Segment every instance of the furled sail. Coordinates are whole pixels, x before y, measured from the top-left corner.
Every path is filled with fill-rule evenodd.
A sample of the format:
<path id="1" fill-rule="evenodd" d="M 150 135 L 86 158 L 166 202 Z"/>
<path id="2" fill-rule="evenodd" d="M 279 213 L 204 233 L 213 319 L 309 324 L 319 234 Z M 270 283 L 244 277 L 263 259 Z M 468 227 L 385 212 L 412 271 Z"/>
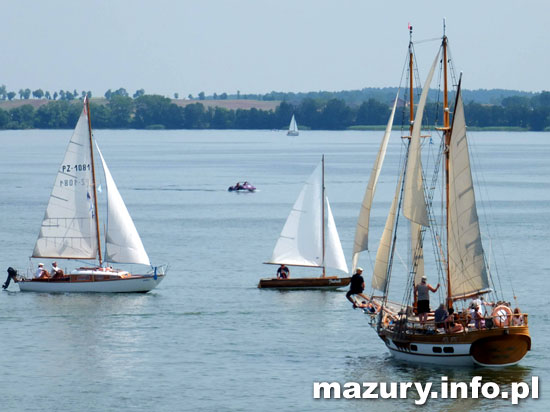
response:
<path id="1" fill-rule="evenodd" d="M 94 196 L 91 159 L 91 149 L 88 122 L 88 113 L 84 107 L 67 147 L 63 161 L 59 168 L 46 210 L 38 238 L 33 251 L 33 257 L 79 259 L 95 259 L 98 254 L 97 230 L 95 223 Z"/>
<path id="2" fill-rule="evenodd" d="M 455 107 L 449 151 L 449 216 L 448 239 L 449 269 L 451 296 L 457 297 L 483 291 L 489 288 L 488 278 L 484 261 L 484 255 L 481 238 L 471 171 L 463 104 L 459 85 Z"/>
<path id="3" fill-rule="evenodd" d="M 326 201 L 327 227 L 326 233 L 325 254 L 325 261 L 324 265 L 329 268 L 337 269 L 348 274 L 348 269 L 344 254 L 331 210 L 329 202 L 327 197 L 325 197 Z"/>
<path id="4" fill-rule="evenodd" d="M 388 274 L 388 267 L 393 236 L 395 225 L 396 214 L 400 196 L 402 175 L 399 178 L 395 193 L 386 222 L 377 252 L 376 257 L 372 280 L 371 284 L 374 289 L 385 292 Z"/>
<path id="5" fill-rule="evenodd" d="M 322 201 L 322 163 L 321 161 L 312 174 L 305 183 L 286 221 L 275 247 L 269 263 L 319 267 L 323 266 L 322 249 L 322 219 L 321 215 Z"/>
<path id="6" fill-rule="evenodd" d="M 119 192 L 105 161 L 99 148 L 96 143 L 97 149 L 101 159 L 105 176 L 107 189 L 107 228 L 105 238 L 105 250 L 106 248 L 105 260 L 109 262 L 120 263 L 135 263 L 139 264 L 150 265 L 150 261 L 131 217 Z"/>
<path id="7" fill-rule="evenodd" d="M 417 285 L 421 282 L 422 275 L 423 277 L 425 273 L 424 270 L 424 259 L 422 239 L 422 226 L 412 221 L 410 222 L 411 238 L 411 253 L 412 257 L 415 276 L 414 284 Z"/>
<path id="8" fill-rule="evenodd" d="M 429 226 L 428 220 L 422 180 L 421 147 L 420 137 L 424 109 L 432 78 L 439 59 L 439 51 L 432 65 L 424 86 L 419 102 L 413 126 L 409 148 L 404 188 L 403 213 L 406 218 L 423 226 Z"/>
<path id="9" fill-rule="evenodd" d="M 355 270 L 360 252 L 368 250 L 368 238 L 370 218 L 370 212 L 377 183 L 384 160 L 390 135 L 392 129 L 393 121 L 398 99 L 397 95 L 383 136 L 376 160 L 372 169 L 361 207 L 356 228 L 352 261 L 352 272 L 355 272 Z"/>

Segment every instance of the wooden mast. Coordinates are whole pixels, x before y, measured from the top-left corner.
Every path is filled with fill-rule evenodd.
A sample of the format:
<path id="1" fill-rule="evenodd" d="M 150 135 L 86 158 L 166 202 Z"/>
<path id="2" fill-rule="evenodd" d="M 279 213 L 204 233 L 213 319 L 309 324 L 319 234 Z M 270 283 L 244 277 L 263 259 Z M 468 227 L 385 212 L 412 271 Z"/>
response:
<path id="1" fill-rule="evenodd" d="M 90 144 L 91 164 L 92 177 L 93 191 L 94 200 L 95 220 L 95 224 L 96 228 L 98 249 L 99 259 L 99 265 L 102 266 L 102 256 L 101 247 L 100 232 L 98 214 L 97 191 L 95 169 L 94 156 L 93 143 L 91 121 L 88 98 L 86 95 L 85 100 L 85 105 L 88 121 L 89 140 Z"/>
<path id="2" fill-rule="evenodd" d="M 447 309 L 451 308 L 453 303 L 452 299 L 449 260 L 449 201 L 450 197 L 449 188 L 449 161 L 450 157 L 449 150 L 451 138 L 450 120 L 448 100 L 448 80 L 447 65 L 448 61 L 447 54 L 447 38 L 445 32 L 445 19 L 444 21 L 444 31 L 442 43 L 443 53 L 444 94 L 443 95 L 443 118 L 444 122 L 443 126 L 445 143 L 445 148 L 444 152 L 445 158 L 445 186 L 446 208 L 446 229 L 447 257 L 446 262 L 447 284 Z"/>
<path id="3" fill-rule="evenodd" d="M 323 279 L 326 275 L 325 254 L 325 194 L 324 171 L 324 153 L 322 156 L 322 198 L 321 196 L 322 210 L 321 222 L 322 230 L 322 253 L 323 271 L 322 275 Z"/>
<path id="4" fill-rule="evenodd" d="M 413 76 L 413 60 L 412 37 L 412 32 L 413 28 L 410 24 L 409 27 L 410 40 L 409 45 L 409 84 L 410 90 L 409 94 L 410 94 L 410 124 L 409 133 L 412 137 L 412 133 L 414 121 L 414 109 Z"/>

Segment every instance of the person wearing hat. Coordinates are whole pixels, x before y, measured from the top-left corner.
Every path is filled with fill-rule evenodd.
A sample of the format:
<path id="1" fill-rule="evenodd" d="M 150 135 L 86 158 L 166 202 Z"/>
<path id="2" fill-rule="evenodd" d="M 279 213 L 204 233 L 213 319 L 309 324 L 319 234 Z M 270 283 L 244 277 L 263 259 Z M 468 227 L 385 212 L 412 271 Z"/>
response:
<path id="1" fill-rule="evenodd" d="M 353 295 L 357 294 L 365 299 L 369 300 L 363 293 L 365 286 L 364 280 L 362 276 L 363 269 L 358 266 L 355 272 L 351 279 L 349 291 L 346 294 L 346 298 L 352 303 L 354 308 L 358 307 L 357 306 L 352 296 Z"/>
<path id="2" fill-rule="evenodd" d="M 40 262 L 34 276 L 34 279 L 45 279 L 49 278 L 49 276 L 48 272 L 44 269 L 44 264 Z"/>
<path id="3" fill-rule="evenodd" d="M 421 283 L 415 286 L 415 293 L 417 296 L 417 308 L 419 319 L 422 324 L 426 322 L 429 311 L 430 313 L 429 296 L 429 292 L 435 292 L 439 289 L 440 285 L 438 282 L 436 289 L 429 284 L 428 285 L 426 276 L 422 276 Z"/>
<path id="4" fill-rule="evenodd" d="M 57 262 L 54 261 L 52 264 L 52 270 L 51 272 L 52 278 L 59 278 L 64 276 L 64 274 L 63 270 L 59 267 L 57 266 Z"/>

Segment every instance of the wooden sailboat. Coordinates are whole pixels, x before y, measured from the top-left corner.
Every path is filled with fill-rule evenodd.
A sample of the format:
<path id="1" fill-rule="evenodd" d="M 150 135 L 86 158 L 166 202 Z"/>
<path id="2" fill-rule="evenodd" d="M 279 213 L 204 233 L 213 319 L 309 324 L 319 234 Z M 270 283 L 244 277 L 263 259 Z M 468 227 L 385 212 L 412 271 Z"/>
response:
<path id="1" fill-rule="evenodd" d="M 326 289 L 333 289 L 345 286 L 350 283 L 351 277 L 326 276 L 326 267 L 348 273 L 348 269 L 328 199 L 325 194 L 324 177 L 324 155 L 321 161 L 304 185 L 289 215 L 274 249 L 271 259 L 266 264 L 294 266 L 299 267 L 310 267 L 322 269 L 322 277 L 294 277 L 292 273 L 290 278 L 286 279 L 269 278 L 260 280 L 258 288 L 309 289 L 313 288 Z"/>
<path id="2" fill-rule="evenodd" d="M 398 175 L 397 187 L 377 253 L 372 279 L 373 301 L 379 306 L 371 324 L 392 355 L 399 360 L 447 365 L 462 365 L 505 366 L 518 363 L 531 348 L 527 314 L 521 313 L 513 314 L 509 303 L 505 302 L 501 291 L 497 291 L 492 281 L 494 274 L 489 274 L 481 238 L 471 171 L 460 80 L 458 85 L 451 124 L 448 97 L 448 40 L 444 34 L 440 50 L 432 65 L 417 106 L 417 114 L 413 115 L 413 56 L 412 39 L 409 45 L 410 113 L 410 136 L 404 136 L 403 142 L 406 146 L 406 158 Z M 442 195 L 445 204 L 442 225 L 438 225 L 432 205 L 435 184 L 429 186 L 424 183 L 428 175 L 422 170 L 421 133 L 423 113 L 431 81 L 437 64 L 441 60 L 443 68 L 443 127 L 437 129 L 442 137 L 432 177 L 433 183 L 441 164 L 444 169 Z M 424 235 L 430 232 L 436 254 L 437 275 L 446 292 L 442 302 L 457 313 L 453 320 L 454 329 L 434 322 L 433 313 L 428 313 L 428 321 L 421 320 L 417 313 L 415 289 L 424 274 Z M 399 232 L 400 214 L 406 218 L 410 224 L 408 242 L 411 252 L 411 263 L 403 285 L 392 282 L 393 262 L 397 244 L 403 231 Z M 370 183 L 365 196 L 370 198 L 361 210 L 354 249 L 354 267 L 361 251 L 365 250 L 365 218 L 369 213 L 375 181 Z M 492 297 L 491 309 L 474 323 L 468 310 L 473 298 L 478 305 L 487 295 Z M 388 298 L 390 290 L 405 289 L 402 303 L 391 302 Z M 377 163 L 383 162 L 385 149 L 383 142 Z"/>
<path id="3" fill-rule="evenodd" d="M 46 292 L 148 292 L 157 286 L 165 276 L 165 266 L 152 267 L 142 242 L 97 144 L 97 149 L 104 170 L 107 193 L 107 218 L 105 234 L 105 255 L 102 250 L 98 212 L 96 173 L 94 161 L 94 146 L 88 101 L 86 97 L 83 109 L 67 148 L 63 161 L 58 171 L 56 179 L 34 249 L 32 258 L 59 260 L 63 259 L 82 260 L 92 260 L 98 262 L 88 267 L 80 267 L 60 276 L 52 276 L 40 278 L 25 278 L 17 282 L 21 291 Z M 126 270 L 112 268 L 108 263 L 138 264 L 149 268 L 144 274 L 133 274 Z"/>
<path id="4" fill-rule="evenodd" d="M 289 136 L 298 136 L 299 134 L 297 123 L 295 119 L 295 115 L 293 114 L 290 122 L 289 127 L 287 134 Z"/>

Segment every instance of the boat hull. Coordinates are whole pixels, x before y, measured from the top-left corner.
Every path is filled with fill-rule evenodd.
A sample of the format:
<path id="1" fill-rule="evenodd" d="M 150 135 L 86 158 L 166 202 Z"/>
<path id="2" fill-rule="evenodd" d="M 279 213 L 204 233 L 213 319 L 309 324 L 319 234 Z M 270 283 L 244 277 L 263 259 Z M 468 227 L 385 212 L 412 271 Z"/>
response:
<path id="1" fill-rule="evenodd" d="M 334 277 L 306 278 L 299 278 L 281 279 L 273 278 L 265 279 L 260 279 L 258 286 L 260 288 L 289 289 L 335 289 L 348 286 L 352 277 L 340 278 L 333 276 Z"/>
<path id="2" fill-rule="evenodd" d="M 146 293 L 158 286 L 166 275 L 147 275 L 141 276 L 135 275 L 130 277 L 108 280 L 97 280 L 93 281 L 89 280 L 75 281 L 59 280 L 25 280 L 17 282 L 21 292 L 63 293 Z"/>
<path id="3" fill-rule="evenodd" d="M 288 131 L 287 134 L 287 136 L 299 136 L 299 132 L 295 131 Z"/>
<path id="4" fill-rule="evenodd" d="M 399 334 L 384 329 L 380 331 L 379 335 L 386 345 L 393 357 L 402 361 L 450 366 L 471 366 L 476 365 L 496 367 L 508 366 L 517 364 L 525 355 L 530 350 L 531 342 L 527 326 L 518 326 L 492 329 L 476 330 L 464 333 L 450 334 L 419 335 Z"/>

